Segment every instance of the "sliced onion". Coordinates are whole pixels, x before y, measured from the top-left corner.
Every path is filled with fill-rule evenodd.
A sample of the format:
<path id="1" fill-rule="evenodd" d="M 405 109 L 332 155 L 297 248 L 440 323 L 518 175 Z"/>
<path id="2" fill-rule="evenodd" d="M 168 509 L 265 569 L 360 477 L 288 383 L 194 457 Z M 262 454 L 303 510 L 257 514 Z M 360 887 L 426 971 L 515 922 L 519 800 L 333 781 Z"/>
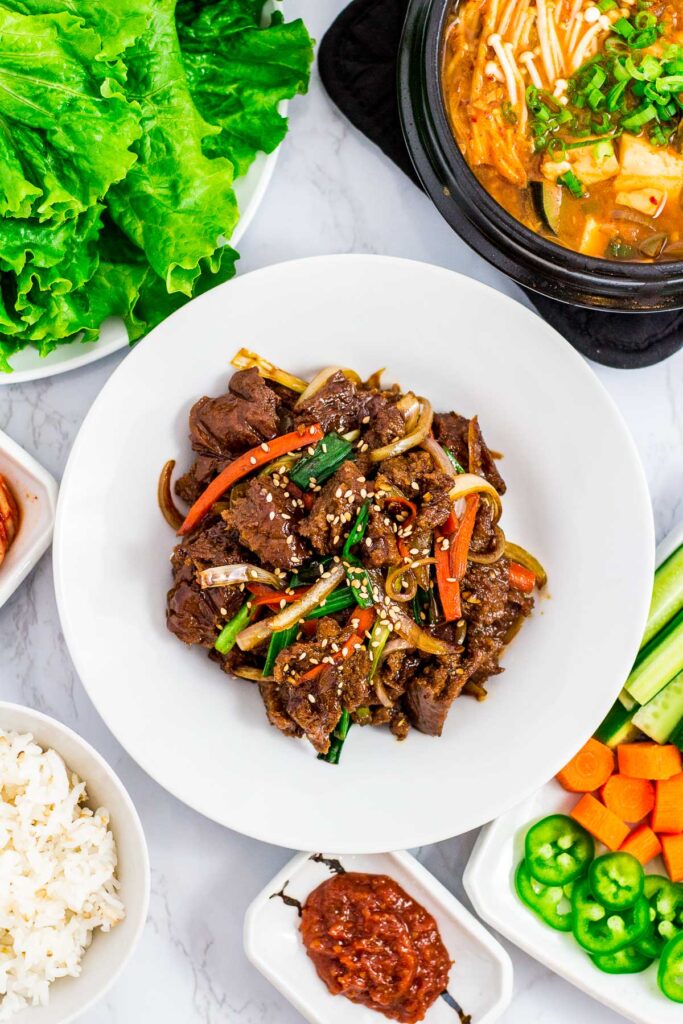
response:
<path id="1" fill-rule="evenodd" d="M 281 590 L 284 582 L 274 574 L 260 567 L 245 563 L 236 563 L 206 569 L 198 573 L 197 577 L 202 589 L 221 586 L 230 586 L 243 583 L 257 582 L 266 584 Z"/>
<path id="2" fill-rule="evenodd" d="M 403 651 L 409 649 L 410 645 L 405 639 L 400 638 L 396 638 L 387 642 L 380 656 L 380 664 L 391 654 L 399 651 Z"/>
<path id="3" fill-rule="evenodd" d="M 262 377 L 272 380 L 298 393 L 304 392 L 307 386 L 307 382 L 279 368 L 255 352 L 242 347 L 231 360 L 231 365 L 238 369 L 256 368 Z"/>
<path id="4" fill-rule="evenodd" d="M 176 531 L 178 531 L 183 522 L 185 517 L 179 512 L 173 500 L 170 486 L 172 474 L 175 467 L 175 460 L 170 460 L 165 463 L 160 474 L 158 482 L 158 505 L 167 523 Z"/>
<path id="5" fill-rule="evenodd" d="M 379 390 L 381 378 L 387 368 L 383 367 L 370 375 L 365 383 L 366 388 L 373 390 Z"/>
<path id="6" fill-rule="evenodd" d="M 244 665 L 230 668 L 230 673 L 240 678 L 261 683 L 262 682 L 275 682 L 274 676 L 264 676 L 260 669 L 253 666 Z"/>
<path id="7" fill-rule="evenodd" d="M 340 562 L 330 568 L 306 593 L 303 597 L 268 619 L 254 623 L 238 634 L 236 641 L 241 650 L 251 650 L 274 633 L 284 630 L 297 623 L 311 611 L 320 605 L 339 584 L 345 575 L 345 568 Z"/>
<path id="8" fill-rule="evenodd" d="M 484 552 L 475 552 L 470 548 L 467 556 L 469 561 L 481 564 L 492 564 L 500 560 L 505 553 L 506 539 L 501 527 L 495 526 L 495 543 L 492 551 Z"/>
<path id="9" fill-rule="evenodd" d="M 279 473 L 285 473 L 295 465 L 301 456 L 293 454 L 289 454 L 280 457 L 267 464 L 258 474 L 260 476 L 267 476 Z M 233 485 L 233 490 L 236 488 Z"/>
<path id="10" fill-rule="evenodd" d="M 380 679 L 376 677 L 372 682 L 373 688 L 378 699 L 383 706 L 387 708 L 393 707 L 394 703 L 388 695 L 384 686 Z"/>
<path id="11" fill-rule="evenodd" d="M 618 208 L 611 211 L 610 216 L 612 219 L 625 221 L 654 230 L 656 228 L 656 224 L 653 218 L 632 209 Z"/>
<path id="12" fill-rule="evenodd" d="M 415 621 L 407 615 L 394 603 L 387 606 L 380 606 L 379 611 L 387 616 L 392 623 L 395 631 L 413 647 L 429 654 L 440 656 L 454 653 L 454 648 L 451 644 L 437 638 L 417 625 Z"/>
<path id="13" fill-rule="evenodd" d="M 342 435 L 343 439 L 347 441 L 352 442 L 358 440 L 360 436 L 360 429 L 354 429 Z"/>
<path id="14" fill-rule="evenodd" d="M 430 403 L 425 398 L 419 398 L 421 409 L 415 429 L 387 445 L 373 450 L 369 452 L 369 458 L 374 462 L 382 461 L 400 454 L 422 443 L 428 436 L 431 430 L 433 417 L 433 411 Z"/>
<path id="15" fill-rule="evenodd" d="M 406 434 L 412 432 L 415 428 L 419 418 L 420 412 L 420 403 L 418 398 L 412 392 L 408 392 L 396 403 L 396 407 L 400 410 L 404 417 Z"/>
<path id="16" fill-rule="evenodd" d="M 439 443 L 430 434 L 420 446 L 431 455 L 435 464 L 439 470 L 453 479 L 457 479 L 458 475 L 452 463 Z"/>
<path id="17" fill-rule="evenodd" d="M 389 599 L 405 602 L 411 601 L 414 597 L 417 591 L 417 581 L 412 570 L 418 569 L 423 566 L 435 564 L 437 559 L 431 557 L 408 562 L 397 567 L 388 574 L 385 585 L 385 589 Z M 404 573 L 411 573 L 409 578 L 410 584 L 408 588 L 399 590 L 396 587 L 396 583 Z"/>
<path id="18" fill-rule="evenodd" d="M 650 258 L 655 259 L 659 257 L 665 249 L 669 235 L 665 232 L 658 232 L 650 236 L 639 243 L 639 248 L 642 254 Z"/>
<path id="19" fill-rule="evenodd" d="M 547 573 L 539 561 L 524 548 L 516 544 L 506 541 L 504 553 L 507 558 L 520 564 L 534 573 L 536 577 L 536 582 L 539 589 L 543 588 L 547 582 Z"/>
<path id="20" fill-rule="evenodd" d="M 353 383 L 360 384 L 361 380 L 358 374 L 353 370 L 340 366 L 327 366 L 318 372 L 300 395 L 295 404 L 294 409 L 299 408 L 321 388 L 331 376 L 338 372 L 342 372 L 347 379 L 351 380 Z"/>
<path id="21" fill-rule="evenodd" d="M 495 507 L 495 523 L 499 520 L 502 513 L 502 506 L 500 497 L 494 486 L 482 477 L 475 474 L 466 473 L 457 475 L 448 496 L 454 501 L 474 493 L 481 493 L 490 497 Z"/>

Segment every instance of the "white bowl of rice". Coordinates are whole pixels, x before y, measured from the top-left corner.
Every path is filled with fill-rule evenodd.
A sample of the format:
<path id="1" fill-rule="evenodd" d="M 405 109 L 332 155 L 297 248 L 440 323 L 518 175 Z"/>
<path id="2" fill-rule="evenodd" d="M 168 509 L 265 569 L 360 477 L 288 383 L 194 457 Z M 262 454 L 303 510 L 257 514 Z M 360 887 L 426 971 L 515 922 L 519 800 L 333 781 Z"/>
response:
<path id="1" fill-rule="evenodd" d="M 92 1006 L 115 981 L 133 952 L 145 924 L 149 903 L 150 873 L 147 846 L 138 814 L 122 783 L 98 753 L 77 734 L 55 720 L 26 707 L 0 702 L 0 1022 L 11 1020 L 13 1024 L 66 1024 Z"/>

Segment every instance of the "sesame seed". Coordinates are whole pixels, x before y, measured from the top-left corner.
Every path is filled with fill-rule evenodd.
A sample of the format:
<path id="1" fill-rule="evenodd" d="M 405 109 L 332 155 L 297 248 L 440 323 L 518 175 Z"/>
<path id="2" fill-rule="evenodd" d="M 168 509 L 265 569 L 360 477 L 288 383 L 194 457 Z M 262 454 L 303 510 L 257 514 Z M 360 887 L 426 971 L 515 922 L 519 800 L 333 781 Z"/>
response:
<path id="1" fill-rule="evenodd" d="M 341 498 L 343 493 L 341 487 L 339 487 L 335 492 L 335 497 L 337 498 Z"/>
<path id="2" fill-rule="evenodd" d="M 369 423 L 370 421 L 370 416 L 368 415 L 362 419 L 362 424 L 365 425 Z"/>
<path id="3" fill-rule="evenodd" d="M 310 692 L 307 696 L 311 704 L 315 704 L 316 700 L 315 696 L 311 693 Z"/>
<path id="4" fill-rule="evenodd" d="M 419 486 L 417 482 L 413 481 L 411 483 L 411 488 L 416 491 L 419 491 Z"/>
<path id="5" fill-rule="evenodd" d="M 270 450 L 268 444 L 264 442 L 264 443 L 261 444 L 261 448 L 264 452 L 268 453 Z"/>
<path id="6" fill-rule="evenodd" d="M 270 511 L 269 516 L 269 518 L 271 521 L 275 519 L 275 513 L 274 511 Z"/>
<path id="7" fill-rule="evenodd" d="M 273 499 L 272 493 L 268 492 L 266 496 L 266 502 L 268 503 L 272 503 Z"/>

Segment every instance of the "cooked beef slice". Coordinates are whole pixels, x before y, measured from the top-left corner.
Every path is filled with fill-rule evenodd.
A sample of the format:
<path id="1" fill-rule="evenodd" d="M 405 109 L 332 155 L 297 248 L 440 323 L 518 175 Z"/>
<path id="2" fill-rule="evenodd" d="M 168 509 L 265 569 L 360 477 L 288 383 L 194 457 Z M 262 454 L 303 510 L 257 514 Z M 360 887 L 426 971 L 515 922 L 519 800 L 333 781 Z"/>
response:
<path id="1" fill-rule="evenodd" d="M 358 466 L 353 461 L 346 461 L 324 485 L 315 500 L 309 514 L 299 523 L 298 530 L 300 535 L 308 539 L 317 552 L 324 555 L 339 550 L 343 545 L 345 537 L 363 502 L 371 492 L 371 486 L 366 481 Z"/>
<path id="2" fill-rule="evenodd" d="M 302 728 L 289 716 L 281 685 L 274 682 L 264 682 L 259 684 L 259 689 L 266 711 L 268 719 L 272 725 L 288 736 L 298 737 L 302 735 Z"/>
<path id="3" fill-rule="evenodd" d="M 167 628 L 186 644 L 198 644 L 205 647 L 213 647 L 221 628 L 236 612 L 242 599 L 240 594 L 229 588 L 212 588 L 202 591 L 194 581 L 180 579 L 169 592 L 167 602 Z"/>
<path id="4" fill-rule="evenodd" d="M 395 707 L 387 708 L 381 706 L 373 708 L 370 719 L 364 719 L 359 724 L 369 724 L 376 726 L 389 725 L 390 730 L 395 737 L 400 740 L 404 739 L 407 735 L 410 729 L 410 723 L 404 711 L 399 707 Z"/>
<path id="5" fill-rule="evenodd" d="M 420 666 L 420 656 L 414 651 L 397 650 L 392 652 L 384 659 L 377 673 L 377 680 L 388 696 L 393 702 L 398 702 L 405 692 L 409 682 Z"/>
<path id="6" fill-rule="evenodd" d="M 495 545 L 494 512 L 494 508 L 493 503 L 485 499 L 479 502 L 473 533 L 470 545 L 470 549 L 475 552 L 480 553 L 488 552 Z"/>
<path id="7" fill-rule="evenodd" d="M 368 394 L 362 391 L 340 371 L 337 371 L 309 398 L 295 410 L 295 421 L 297 425 L 319 423 L 326 433 L 333 432 L 343 434 L 359 428 L 366 413 Z"/>
<path id="8" fill-rule="evenodd" d="M 212 588 L 202 591 L 196 577 L 197 572 L 211 566 L 236 563 L 243 560 L 243 553 L 234 535 L 221 520 L 209 519 L 201 524 L 199 528 L 177 545 L 173 552 L 171 560 L 174 582 L 167 599 L 167 627 L 185 643 L 212 647 L 221 628 L 236 613 L 242 602 L 242 595 L 234 588 Z"/>
<path id="9" fill-rule="evenodd" d="M 190 435 L 192 446 L 198 452 L 219 457 L 227 457 L 256 446 L 275 437 L 279 431 L 278 413 L 279 399 L 273 389 L 268 386 L 255 368 L 234 373 L 230 381 L 228 392 L 215 398 L 203 397 L 196 402 L 190 413 Z"/>
<path id="10" fill-rule="evenodd" d="M 509 588 L 509 564 L 505 558 L 491 565 L 469 563 L 461 588 L 463 618 L 467 621 L 484 626 L 493 624 L 504 617 L 507 609 Z"/>
<path id="11" fill-rule="evenodd" d="M 371 508 L 366 535 L 360 549 L 361 557 L 364 565 L 369 568 L 377 568 L 399 565 L 401 558 L 397 545 L 396 524 L 386 512 Z"/>
<path id="12" fill-rule="evenodd" d="M 336 669 L 332 666 L 326 666 L 314 679 L 306 681 L 299 686 L 282 686 L 282 694 L 288 714 L 303 731 L 309 741 L 318 752 L 327 753 L 330 746 L 330 735 L 337 724 L 342 712 Z"/>
<path id="13" fill-rule="evenodd" d="M 242 544 L 257 556 L 260 561 L 268 568 L 294 569 L 301 566 L 307 556 L 307 548 L 296 532 L 296 517 L 300 512 L 290 492 L 283 486 L 277 486 L 269 476 L 252 478 L 224 515 L 226 523 L 236 531 Z"/>
<path id="14" fill-rule="evenodd" d="M 429 735 L 440 736 L 451 705 L 460 693 L 467 677 L 463 670 L 458 656 L 447 656 L 428 665 L 411 679 L 407 688 L 404 700 L 411 723 L 420 731 Z"/>
<path id="15" fill-rule="evenodd" d="M 368 421 L 363 427 L 363 441 L 370 450 L 384 446 L 404 436 L 405 430 L 405 421 L 402 411 L 396 407 L 396 400 L 399 396 L 389 392 L 375 393 L 370 396 L 366 406 L 365 417 Z"/>
<path id="16" fill-rule="evenodd" d="M 434 436 L 443 447 L 449 448 L 466 471 L 477 473 L 489 481 L 501 495 L 505 493 L 506 485 L 497 468 L 494 460 L 481 432 L 477 417 L 471 421 L 454 412 L 434 415 L 433 429 Z M 468 437 L 470 425 L 472 421 L 473 441 L 473 465 L 470 467 L 470 450 Z"/>
<path id="17" fill-rule="evenodd" d="M 206 455 L 199 455 L 188 471 L 177 480 L 175 486 L 175 492 L 177 496 L 190 505 L 194 503 L 212 480 L 223 470 L 230 460 Z"/>

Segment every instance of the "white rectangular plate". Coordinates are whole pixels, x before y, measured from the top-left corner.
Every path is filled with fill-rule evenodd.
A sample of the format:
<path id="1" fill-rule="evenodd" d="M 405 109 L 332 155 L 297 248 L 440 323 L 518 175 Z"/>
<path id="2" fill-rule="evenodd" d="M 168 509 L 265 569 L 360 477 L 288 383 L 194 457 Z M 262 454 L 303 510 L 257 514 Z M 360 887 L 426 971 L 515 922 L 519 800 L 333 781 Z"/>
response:
<path id="1" fill-rule="evenodd" d="M 56 509 L 57 484 L 50 474 L 31 456 L 7 435 L 0 431 L 0 473 L 5 476 L 20 507 L 21 518 L 19 530 L 0 568 L 0 608 L 4 604 L 37 563 L 51 542 Z"/>
<path id="2" fill-rule="evenodd" d="M 304 903 L 310 892 L 331 876 L 329 866 L 311 860 L 311 854 L 301 853 L 294 857 L 254 900 L 245 917 L 244 944 L 247 957 L 311 1024 L 377 1024 L 383 1018 L 377 1012 L 353 1003 L 341 996 L 332 996 L 317 975 L 300 938 L 297 909 L 272 896 L 286 887 L 286 894 Z M 342 855 L 337 858 L 346 870 L 389 875 L 434 916 L 444 943 L 454 963 L 450 976 L 449 992 L 475 1024 L 493 1024 L 509 1005 L 512 991 L 512 964 L 505 950 L 448 891 L 410 854 L 401 852 L 372 855 Z M 460 1024 L 457 1012 L 446 1000 L 438 998 L 424 1018 L 428 1024 Z"/>

